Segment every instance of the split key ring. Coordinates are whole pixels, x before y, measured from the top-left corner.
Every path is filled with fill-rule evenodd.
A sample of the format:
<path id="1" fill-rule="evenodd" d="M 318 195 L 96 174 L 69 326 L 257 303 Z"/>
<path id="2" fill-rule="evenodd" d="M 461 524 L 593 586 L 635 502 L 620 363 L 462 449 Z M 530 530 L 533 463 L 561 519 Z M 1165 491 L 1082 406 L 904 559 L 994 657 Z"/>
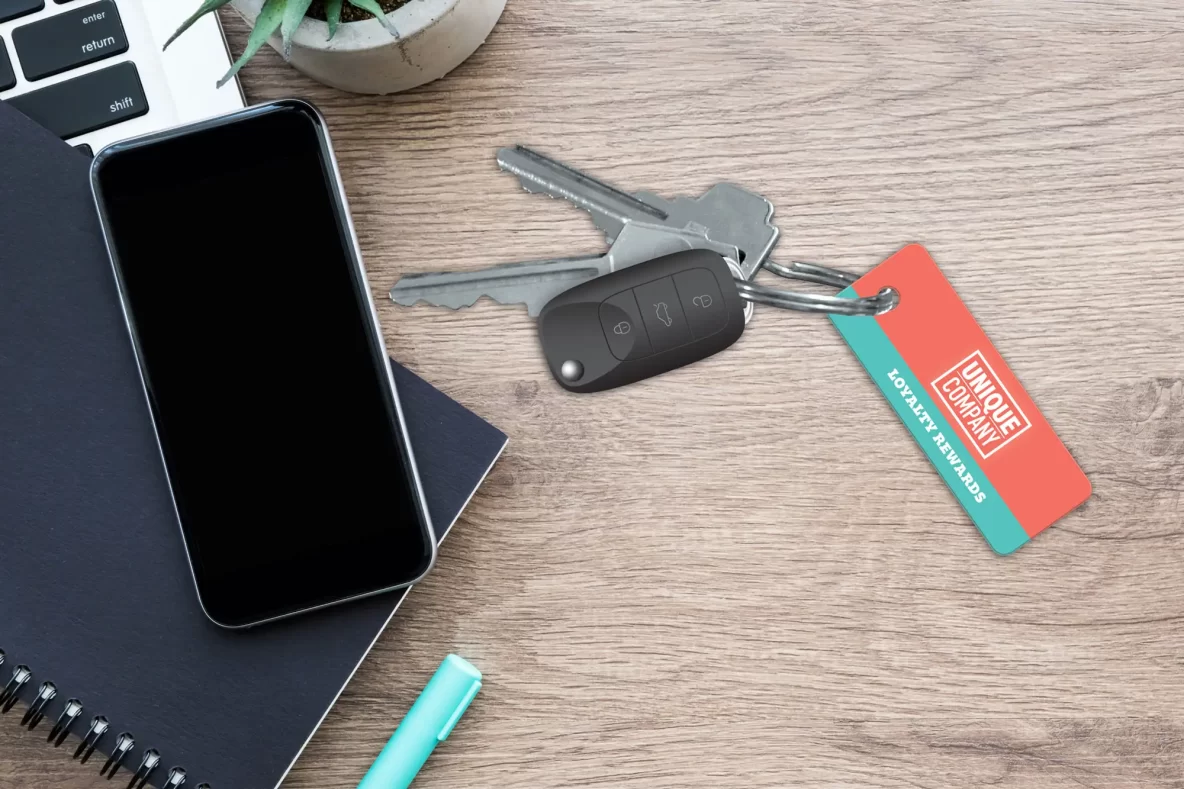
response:
<path id="1" fill-rule="evenodd" d="M 899 295 L 893 288 L 883 288 L 876 296 L 851 298 L 816 295 L 783 290 L 753 283 L 737 278 L 736 284 L 740 297 L 748 302 L 786 309 L 808 312 L 858 316 L 875 316 L 888 312 L 899 304 Z M 857 276 L 832 268 L 804 262 L 795 262 L 788 266 L 771 261 L 765 261 L 763 268 L 781 277 L 817 283 L 841 289 L 847 288 L 857 280 Z M 750 313 L 746 308 L 746 318 Z"/>

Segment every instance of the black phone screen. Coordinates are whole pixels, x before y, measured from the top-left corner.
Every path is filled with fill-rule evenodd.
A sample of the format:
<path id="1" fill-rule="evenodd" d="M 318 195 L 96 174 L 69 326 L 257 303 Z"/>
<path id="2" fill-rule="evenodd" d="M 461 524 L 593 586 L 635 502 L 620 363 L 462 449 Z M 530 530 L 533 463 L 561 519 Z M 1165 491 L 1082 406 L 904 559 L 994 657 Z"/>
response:
<path id="1" fill-rule="evenodd" d="M 322 119 L 310 105 L 288 100 L 104 150 L 93 163 L 92 181 L 182 530 L 203 607 L 214 622 L 235 628 L 410 583 L 427 573 L 435 556 L 434 541 L 386 358 Z"/>

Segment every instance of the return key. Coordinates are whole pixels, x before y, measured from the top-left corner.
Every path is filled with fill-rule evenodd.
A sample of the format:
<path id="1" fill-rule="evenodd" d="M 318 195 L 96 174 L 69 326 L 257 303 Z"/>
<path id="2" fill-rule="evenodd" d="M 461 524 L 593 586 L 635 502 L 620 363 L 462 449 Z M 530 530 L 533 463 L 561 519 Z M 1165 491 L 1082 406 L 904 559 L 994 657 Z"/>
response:
<path id="1" fill-rule="evenodd" d="M 128 44 L 115 3 L 110 0 L 103 1 L 68 11 L 16 28 L 12 33 L 13 43 L 26 79 L 32 81 L 44 78 L 83 65 L 98 61 L 127 51 Z"/>

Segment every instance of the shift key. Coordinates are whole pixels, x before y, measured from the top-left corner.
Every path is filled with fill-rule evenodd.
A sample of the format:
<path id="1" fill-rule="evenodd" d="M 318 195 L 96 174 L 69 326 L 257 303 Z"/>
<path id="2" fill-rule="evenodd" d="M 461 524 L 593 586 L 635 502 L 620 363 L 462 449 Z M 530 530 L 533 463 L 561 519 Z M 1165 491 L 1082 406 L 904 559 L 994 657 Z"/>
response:
<path id="1" fill-rule="evenodd" d="M 7 103 L 62 138 L 66 139 L 145 114 L 148 107 L 136 68 L 132 63 L 121 63 L 113 66 L 7 99 Z"/>
<path id="2" fill-rule="evenodd" d="M 18 27 L 12 31 L 12 41 L 26 79 L 34 81 L 83 65 L 98 61 L 127 51 L 128 44 L 115 3 L 110 0 L 101 1 Z"/>

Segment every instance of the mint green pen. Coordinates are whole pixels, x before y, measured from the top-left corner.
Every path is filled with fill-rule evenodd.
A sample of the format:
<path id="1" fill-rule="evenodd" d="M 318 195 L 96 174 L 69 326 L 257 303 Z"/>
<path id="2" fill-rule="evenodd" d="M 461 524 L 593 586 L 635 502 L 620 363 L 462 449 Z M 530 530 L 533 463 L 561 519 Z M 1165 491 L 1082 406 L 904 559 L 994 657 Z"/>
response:
<path id="1" fill-rule="evenodd" d="M 481 687 L 481 672 L 468 662 L 453 653 L 446 657 L 360 783 L 357 789 L 406 789 L 412 782 L 436 746 L 446 739 Z"/>

